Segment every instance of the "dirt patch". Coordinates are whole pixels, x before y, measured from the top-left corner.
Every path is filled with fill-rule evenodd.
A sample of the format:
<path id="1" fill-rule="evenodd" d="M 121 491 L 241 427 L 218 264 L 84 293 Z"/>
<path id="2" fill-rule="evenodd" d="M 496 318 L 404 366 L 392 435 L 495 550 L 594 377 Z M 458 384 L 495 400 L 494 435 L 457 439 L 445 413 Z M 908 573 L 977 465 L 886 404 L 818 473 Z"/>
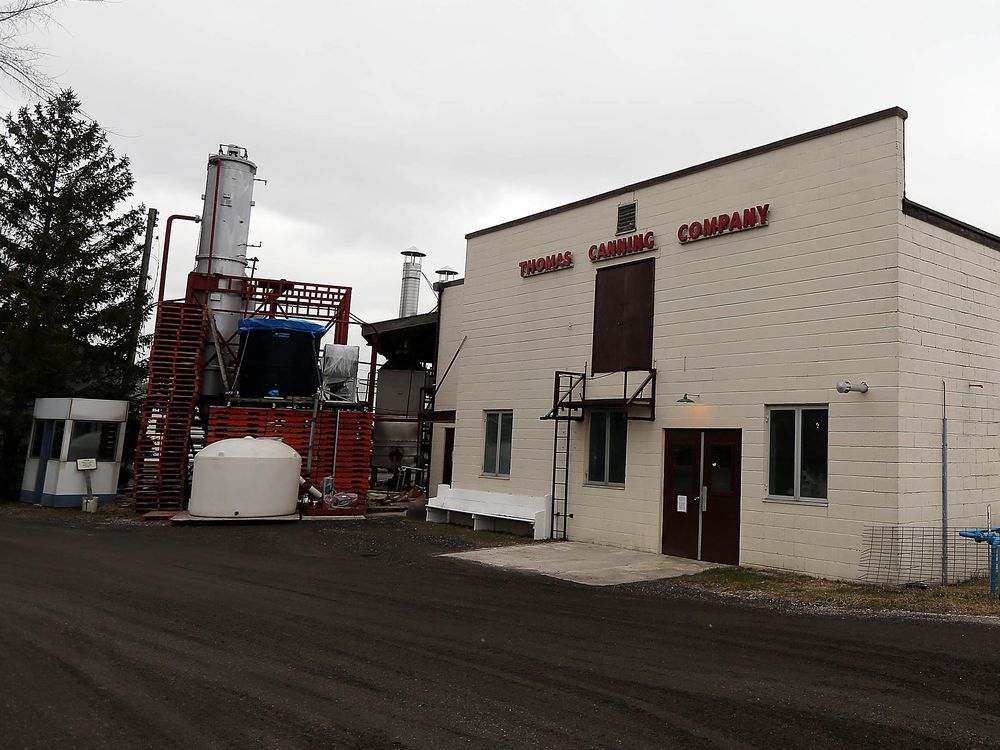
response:
<path id="1" fill-rule="evenodd" d="M 420 536 L 444 538 L 463 541 L 469 544 L 470 548 L 508 546 L 529 544 L 535 541 L 530 537 L 501 532 L 476 531 L 464 526 L 408 519 L 402 522 Z"/>
<path id="2" fill-rule="evenodd" d="M 692 588 L 728 594 L 750 599 L 768 599 L 851 609 L 883 611 L 893 610 L 942 614 L 953 614 L 1000 617 L 1000 598 L 990 595 L 988 579 L 978 579 L 964 583 L 946 586 L 934 586 L 924 589 L 875 586 L 864 584 L 834 581 L 787 573 L 763 571 L 746 568 L 715 568 L 700 573 L 671 580 L 673 586 Z"/>
<path id="3" fill-rule="evenodd" d="M 22 519 L 75 526 L 96 525 L 139 525 L 143 523 L 141 516 L 135 513 L 130 504 L 115 501 L 101 505 L 95 513 L 84 513 L 80 508 L 59 508 L 45 507 L 19 502 L 0 503 L 0 518 L 15 519 Z"/>

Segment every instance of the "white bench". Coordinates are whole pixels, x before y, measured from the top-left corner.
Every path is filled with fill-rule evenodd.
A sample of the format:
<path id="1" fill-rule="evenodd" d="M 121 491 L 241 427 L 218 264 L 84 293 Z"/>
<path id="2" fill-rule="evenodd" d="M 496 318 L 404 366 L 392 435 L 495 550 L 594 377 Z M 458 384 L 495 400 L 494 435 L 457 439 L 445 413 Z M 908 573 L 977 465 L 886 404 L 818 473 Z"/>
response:
<path id="1" fill-rule="evenodd" d="M 551 495 L 531 496 L 453 488 L 445 484 L 438 486 L 438 496 L 427 499 L 426 518 L 429 522 L 450 523 L 452 511 L 472 515 L 474 530 L 491 531 L 495 530 L 497 520 L 512 520 L 532 524 L 535 540 L 548 539 L 551 535 Z"/>

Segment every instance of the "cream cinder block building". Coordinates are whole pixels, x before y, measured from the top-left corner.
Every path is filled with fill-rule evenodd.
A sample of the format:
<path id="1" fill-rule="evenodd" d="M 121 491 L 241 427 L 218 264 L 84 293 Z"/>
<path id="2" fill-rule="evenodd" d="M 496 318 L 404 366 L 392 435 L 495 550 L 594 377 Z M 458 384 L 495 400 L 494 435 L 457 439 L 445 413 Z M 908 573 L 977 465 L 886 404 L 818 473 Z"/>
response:
<path id="1" fill-rule="evenodd" d="M 945 491 L 949 526 L 984 525 L 985 507 L 1000 489 L 1000 421 L 995 401 L 1000 384 L 999 238 L 916 204 L 904 197 L 904 110 L 893 108 L 625 187 L 467 235 L 466 277 L 441 285 L 435 423 L 429 496 L 443 483 L 462 490 L 508 495 L 551 496 L 556 537 L 846 579 L 858 579 L 866 526 L 941 525 Z M 947 402 L 948 448 L 942 452 L 944 398 Z M 854 390 L 837 392 L 843 380 Z"/>

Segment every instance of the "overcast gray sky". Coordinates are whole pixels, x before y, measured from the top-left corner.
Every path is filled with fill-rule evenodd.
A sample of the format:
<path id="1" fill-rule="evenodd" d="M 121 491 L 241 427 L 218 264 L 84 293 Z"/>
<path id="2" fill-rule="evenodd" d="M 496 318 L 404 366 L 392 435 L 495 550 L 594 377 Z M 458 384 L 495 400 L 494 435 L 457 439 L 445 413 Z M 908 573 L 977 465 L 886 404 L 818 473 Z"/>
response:
<path id="1" fill-rule="evenodd" d="M 907 191 L 910 198 L 994 232 L 1000 232 L 998 109 L 1000 5 L 989 2 L 509 2 L 335 2 L 314 0 L 115 0 L 102 4 L 70 3 L 57 10 L 58 25 L 39 31 L 30 39 L 50 52 L 45 68 L 78 92 L 88 113 L 113 132 L 114 147 L 132 159 L 138 201 L 169 213 L 200 213 L 207 155 L 222 141 L 245 145 L 268 184 L 257 189 L 250 242 L 261 241 L 259 275 L 353 285 L 355 312 L 368 321 L 396 316 L 402 250 L 414 244 L 428 254 L 425 268 L 464 267 L 464 233 L 759 144 L 895 105 L 906 108 Z M 167 292 L 179 296 L 193 263 L 196 229 L 178 226 Z M 4 83 L 0 112 L 20 105 L 24 98 Z M 433 305 L 424 286 L 421 312 Z"/>

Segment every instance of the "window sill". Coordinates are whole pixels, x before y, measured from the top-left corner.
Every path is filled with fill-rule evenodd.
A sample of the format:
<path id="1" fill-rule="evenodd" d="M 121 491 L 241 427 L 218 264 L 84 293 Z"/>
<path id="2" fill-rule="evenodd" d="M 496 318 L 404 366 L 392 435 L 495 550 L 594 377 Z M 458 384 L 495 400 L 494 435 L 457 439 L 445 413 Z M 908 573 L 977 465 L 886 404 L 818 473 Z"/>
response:
<path id="1" fill-rule="evenodd" d="M 491 474 L 487 473 L 481 473 L 478 477 L 485 479 L 495 479 L 508 480 L 510 479 L 510 475 Z"/>
<path id="2" fill-rule="evenodd" d="M 766 496 L 762 502 L 769 503 L 785 504 L 794 505 L 816 507 L 828 507 L 830 501 L 818 499 L 799 499 L 784 497 L 780 497 Z"/>
<path id="3" fill-rule="evenodd" d="M 584 487 L 619 490 L 625 491 L 626 487 L 625 484 L 618 484 L 604 483 L 585 481 L 583 484 Z"/>

